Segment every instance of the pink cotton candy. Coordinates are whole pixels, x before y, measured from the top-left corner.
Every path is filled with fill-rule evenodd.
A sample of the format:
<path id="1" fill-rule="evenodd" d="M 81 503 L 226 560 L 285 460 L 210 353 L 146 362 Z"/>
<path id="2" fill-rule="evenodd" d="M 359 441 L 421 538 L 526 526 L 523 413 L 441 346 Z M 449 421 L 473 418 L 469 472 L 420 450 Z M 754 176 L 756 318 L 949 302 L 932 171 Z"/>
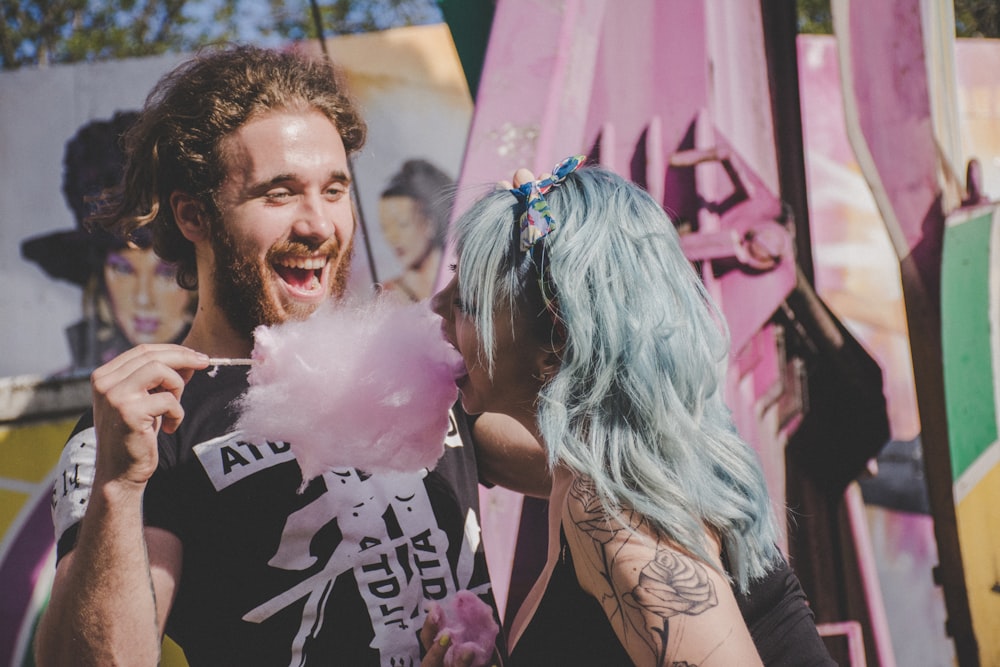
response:
<path id="1" fill-rule="evenodd" d="M 491 607 L 469 590 L 460 590 L 453 596 L 438 604 L 432 604 L 428 618 L 438 626 L 437 642 L 444 634 L 450 638 L 451 644 L 445 654 L 443 667 L 453 667 L 458 664 L 460 657 L 471 653 L 473 656 L 472 667 L 482 667 L 488 664 L 493 655 L 495 642 L 499 629 L 494 619 Z"/>
<path id="2" fill-rule="evenodd" d="M 250 388 L 238 402 L 241 413 L 236 426 L 248 442 L 288 441 L 306 481 L 333 469 L 356 468 L 369 472 L 410 472 L 433 467 L 442 454 L 449 423 L 448 411 L 458 396 L 454 379 L 462 370 L 461 355 L 441 337 L 440 319 L 425 304 L 402 304 L 382 297 L 366 304 L 326 304 L 308 319 L 255 329 L 254 363 L 249 375 Z"/>

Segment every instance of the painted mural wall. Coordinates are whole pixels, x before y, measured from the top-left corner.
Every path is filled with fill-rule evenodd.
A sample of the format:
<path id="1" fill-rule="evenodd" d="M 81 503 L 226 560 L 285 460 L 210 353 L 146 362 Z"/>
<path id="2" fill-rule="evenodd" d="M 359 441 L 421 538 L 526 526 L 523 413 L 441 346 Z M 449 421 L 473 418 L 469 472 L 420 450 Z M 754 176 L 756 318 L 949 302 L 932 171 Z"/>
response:
<path id="1" fill-rule="evenodd" d="M 115 141 L 155 81 L 185 56 L 161 57 L 0 73 L 0 236 L 0 399 L 0 607 L 0 665 L 30 664 L 28 649 L 34 619 L 46 599 L 54 565 L 51 517 L 49 511 L 53 467 L 78 414 L 87 404 L 87 376 L 92 368 L 133 343 L 173 341 L 182 336 L 190 318 L 191 296 L 174 285 L 172 266 L 163 264 L 149 251 L 124 249 L 110 240 L 81 232 L 87 205 L 85 197 L 118 180 L 121 158 Z M 350 291 L 361 296 L 383 288 L 402 299 L 427 299 L 435 279 L 472 111 L 472 100 L 448 29 L 443 23 L 327 40 L 331 58 L 341 67 L 369 126 L 369 142 L 352 163 L 363 226 L 357 239 Z M 59 407 L 43 406 L 32 395 L 57 387 L 73 387 L 55 399 Z M 167 646 L 165 665 L 183 663 L 175 648 Z M 314 43 L 293 46 L 319 56 L 319 46 Z"/>
<path id="2" fill-rule="evenodd" d="M 932 569 L 938 562 L 924 476 L 918 413 L 897 258 L 871 193 L 858 166 L 846 134 L 835 40 L 828 36 L 799 36 L 799 64 L 810 217 L 817 292 L 882 366 L 892 439 L 878 457 L 878 475 L 860 481 L 897 664 L 920 667 L 954 664 L 954 651 L 944 630 L 945 616 L 943 593 L 933 582 Z M 1000 199 L 1000 40 L 959 40 L 955 48 L 963 161 L 977 157 L 982 167 L 984 195 Z M 953 167 L 964 180 L 965 163 Z"/>
<path id="3" fill-rule="evenodd" d="M 880 458 L 880 475 L 863 482 L 868 518 L 898 664 L 933 667 L 953 662 L 949 641 L 944 634 L 943 597 L 930 578 L 937 555 L 921 472 L 919 427 L 896 259 L 876 208 L 847 142 L 841 108 L 835 44 L 829 37 L 803 36 L 798 43 L 810 207 L 818 292 L 883 366 L 893 439 Z M 54 274 L 68 267 L 25 257 L 25 241 L 47 238 L 50 253 L 63 241 L 75 246 L 78 218 L 64 192 L 65 158 L 73 140 L 95 123 L 111 123 L 119 113 L 139 108 L 150 85 L 182 57 L 167 57 L 0 73 L 0 287 L 0 402 L 7 400 L 19 376 L 43 377 L 84 371 L 94 361 L 73 355 L 73 328 L 102 313 L 89 277 L 72 279 Z M 343 66 L 370 125 L 370 142 L 354 164 L 368 243 L 358 243 L 351 289 L 364 294 L 377 281 L 403 298 L 425 299 L 437 268 L 440 218 L 446 220 L 473 107 L 446 27 L 426 26 L 330 40 L 331 57 Z M 18 592 L 0 596 L 0 664 L 22 664 L 32 616 L 42 603 L 51 569 L 51 526 L 46 513 L 52 467 L 74 419 L 66 417 L 24 424 L 8 409 L 0 412 L 0 590 Z M 966 158 L 977 157 L 983 167 L 984 194 L 1000 199 L 1000 41 L 960 40 L 956 50 L 962 142 Z"/>

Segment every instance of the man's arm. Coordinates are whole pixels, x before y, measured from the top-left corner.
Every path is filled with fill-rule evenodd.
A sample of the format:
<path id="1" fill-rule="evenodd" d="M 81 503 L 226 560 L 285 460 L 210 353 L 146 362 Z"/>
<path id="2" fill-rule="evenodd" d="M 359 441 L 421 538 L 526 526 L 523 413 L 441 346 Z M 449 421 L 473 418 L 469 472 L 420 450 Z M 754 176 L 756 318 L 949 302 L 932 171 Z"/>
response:
<path id="1" fill-rule="evenodd" d="M 175 535 L 159 529 L 147 529 L 145 540 L 141 528 L 137 531 L 125 521 L 109 520 L 102 529 L 82 530 L 76 548 L 61 559 L 57 567 L 50 601 L 38 627 L 35 648 L 37 665 L 158 665 L 161 639 L 179 575 L 182 556 L 180 541 Z"/>
<path id="2" fill-rule="evenodd" d="M 543 445 L 523 426 L 511 417 L 493 413 L 484 413 L 475 420 L 472 431 L 480 477 L 484 481 L 535 497 L 548 498 L 551 487 L 551 477 Z"/>
<path id="3" fill-rule="evenodd" d="M 92 380 L 97 447 L 92 486 L 75 548 L 59 561 L 48 607 L 39 624 L 36 645 L 37 665 L 154 665 L 158 662 L 161 636 L 181 566 L 181 544 L 176 537 L 162 530 L 143 528 L 142 499 L 146 484 L 158 463 L 157 434 L 160 428 L 172 433 L 184 418 L 179 398 L 194 369 L 207 367 L 207 356 L 175 345 L 140 346 L 123 354 L 95 371 Z"/>

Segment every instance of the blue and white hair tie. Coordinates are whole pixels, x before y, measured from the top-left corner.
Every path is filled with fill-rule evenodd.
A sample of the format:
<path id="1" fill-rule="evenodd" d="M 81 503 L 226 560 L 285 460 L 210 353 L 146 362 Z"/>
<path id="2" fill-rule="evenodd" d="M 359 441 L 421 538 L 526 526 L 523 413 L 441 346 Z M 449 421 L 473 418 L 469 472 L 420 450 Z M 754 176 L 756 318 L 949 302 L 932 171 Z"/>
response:
<path id="1" fill-rule="evenodd" d="M 531 181 L 510 190 L 525 207 L 519 218 L 521 252 L 527 252 L 538 241 L 554 231 L 556 225 L 544 196 L 551 189 L 565 180 L 567 176 L 581 166 L 586 159 L 585 155 L 576 155 L 565 159 L 553 168 L 552 175 L 543 179 Z"/>

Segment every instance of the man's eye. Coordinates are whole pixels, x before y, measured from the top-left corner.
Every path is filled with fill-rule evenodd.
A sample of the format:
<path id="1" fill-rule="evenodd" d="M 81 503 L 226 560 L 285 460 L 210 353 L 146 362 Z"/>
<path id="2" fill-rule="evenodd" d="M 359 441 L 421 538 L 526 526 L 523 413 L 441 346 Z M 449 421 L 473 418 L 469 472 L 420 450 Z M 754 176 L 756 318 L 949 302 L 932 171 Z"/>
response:
<path id="1" fill-rule="evenodd" d="M 270 200 L 279 200 L 287 198 L 291 196 L 290 192 L 286 190 L 278 190 L 274 191 L 270 191 L 265 194 L 265 197 Z"/>

